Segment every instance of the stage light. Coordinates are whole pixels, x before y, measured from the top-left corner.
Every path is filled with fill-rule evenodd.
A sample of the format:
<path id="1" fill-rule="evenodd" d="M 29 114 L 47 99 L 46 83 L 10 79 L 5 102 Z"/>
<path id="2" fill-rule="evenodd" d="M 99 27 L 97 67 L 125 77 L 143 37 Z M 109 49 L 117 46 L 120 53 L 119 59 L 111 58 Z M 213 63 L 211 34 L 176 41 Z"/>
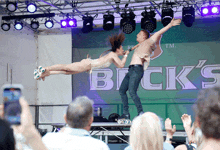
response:
<path id="1" fill-rule="evenodd" d="M 157 22 L 155 16 L 156 15 L 154 11 L 153 10 L 149 12 L 148 13 L 146 10 L 140 14 L 144 17 L 141 19 L 141 28 L 150 32 L 151 34 L 157 27 Z"/>
<path id="2" fill-rule="evenodd" d="M 67 21 L 65 20 L 61 20 L 61 28 L 66 28 L 67 24 Z"/>
<path id="3" fill-rule="evenodd" d="M 214 14 L 218 12 L 218 8 L 217 7 L 213 7 L 212 9 L 212 13 L 214 13 Z"/>
<path id="4" fill-rule="evenodd" d="M 161 21 L 164 27 L 168 25 L 171 21 L 173 18 L 173 10 L 170 8 L 163 8 L 162 11 L 161 20 L 163 21 Z"/>
<path id="5" fill-rule="evenodd" d="M 61 20 L 61 28 L 73 27 L 77 27 L 77 20 L 73 18 L 72 19 L 68 18 L 67 19 Z"/>
<path id="6" fill-rule="evenodd" d="M 31 28 L 34 29 L 38 29 L 39 27 L 39 22 L 37 21 L 31 21 Z"/>
<path id="7" fill-rule="evenodd" d="M 115 17 L 113 15 L 109 14 L 105 15 L 103 15 L 104 20 L 103 21 L 103 29 L 107 31 L 114 29 L 114 19 Z"/>
<path id="8" fill-rule="evenodd" d="M 2 23 L 1 27 L 2 29 L 2 30 L 6 31 L 10 30 L 10 23 Z"/>
<path id="9" fill-rule="evenodd" d="M 7 2 L 6 7 L 8 11 L 13 12 L 17 10 L 17 3 L 15 2 Z"/>
<path id="10" fill-rule="evenodd" d="M 27 11 L 31 13 L 33 13 L 37 11 L 37 7 L 35 3 L 28 3 L 27 6 Z"/>
<path id="11" fill-rule="evenodd" d="M 220 11 L 220 5 L 215 5 L 211 6 L 201 7 L 201 13 L 202 11 L 201 15 L 203 16 L 212 15 L 219 15 L 220 13 L 219 9 Z"/>
<path id="12" fill-rule="evenodd" d="M 86 18 L 84 15 L 83 20 L 83 27 L 81 31 L 84 33 L 88 33 L 92 31 L 93 29 L 93 20 L 94 18 L 90 16 L 86 16 Z"/>
<path id="13" fill-rule="evenodd" d="M 182 20 L 187 27 L 191 27 L 192 26 L 194 21 L 195 21 L 195 10 L 192 6 L 190 7 L 183 7 L 182 10 Z"/>
<path id="14" fill-rule="evenodd" d="M 15 28 L 17 30 L 21 30 L 23 27 L 23 23 L 20 21 L 15 21 L 14 29 Z"/>
<path id="15" fill-rule="evenodd" d="M 202 13 L 204 14 L 208 14 L 209 10 L 207 8 L 203 8 L 205 9 L 202 9 Z"/>
<path id="16" fill-rule="evenodd" d="M 135 17 L 135 13 L 134 15 L 133 11 L 128 12 L 130 13 L 126 13 L 126 12 L 121 14 L 121 17 L 124 19 L 121 19 L 120 23 L 120 27 L 124 33 L 129 34 L 130 34 L 134 31 L 136 27 L 136 23 L 134 19 Z"/>
<path id="17" fill-rule="evenodd" d="M 45 21 L 45 25 L 47 28 L 51 28 L 55 25 L 54 24 L 53 20 L 50 19 Z"/>

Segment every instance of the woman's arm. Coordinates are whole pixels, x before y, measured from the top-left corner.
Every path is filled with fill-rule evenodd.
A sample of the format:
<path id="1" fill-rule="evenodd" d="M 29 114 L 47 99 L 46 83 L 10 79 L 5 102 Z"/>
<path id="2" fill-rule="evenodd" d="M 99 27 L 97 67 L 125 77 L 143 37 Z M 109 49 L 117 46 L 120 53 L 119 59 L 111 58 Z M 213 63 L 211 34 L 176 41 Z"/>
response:
<path id="1" fill-rule="evenodd" d="M 129 54 L 129 51 L 126 51 L 124 57 L 123 55 L 123 59 L 121 61 L 120 59 L 117 55 L 113 55 L 113 63 L 114 63 L 116 67 L 121 68 L 123 68 L 126 62 L 128 54 Z"/>
<path id="2" fill-rule="evenodd" d="M 180 25 L 181 21 L 181 19 L 174 20 L 174 17 L 171 22 L 166 26 L 157 32 L 152 35 L 149 39 L 151 40 L 148 40 L 152 43 L 150 44 L 153 44 L 157 42 L 162 34 L 163 34 L 167 31 L 172 27 L 175 26 Z"/>

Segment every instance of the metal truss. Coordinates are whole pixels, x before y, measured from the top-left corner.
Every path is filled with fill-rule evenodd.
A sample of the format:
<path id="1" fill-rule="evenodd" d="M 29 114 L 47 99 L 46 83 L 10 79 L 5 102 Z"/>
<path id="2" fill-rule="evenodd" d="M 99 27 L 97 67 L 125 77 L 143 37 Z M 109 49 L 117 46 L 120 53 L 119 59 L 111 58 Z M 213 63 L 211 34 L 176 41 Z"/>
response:
<path id="1" fill-rule="evenodd" d="M 187 6 L 194 6 L 197 16 L 200 16 L 201 12 L 200 11 L 201 7 L 207 4 L 210 4 L 210 0 L 153 0 L 32 0 L 32 2 L 35 2 L 37 6 L 37 10 L 36 14 L 55 13 L 55 17 L 53 19 L 55 23 L 59 26 L 60 20 L 66 17 L 74 17 L 78 22 L 78 27 L 82 27 L 82 17 L 86 15 L 90 15 L 90 16 L 94 17 L 94 23 L 96 27 L 101 25 L 102 19 L 103 21 L 103 16 L 106 12 L 110 12 L 114 14 L 116 20 L 118 20 L 122 17 L 120 15 L 127 10 L 132 10 L 137 17 L 141 18 L 141 13 L 145 10 L 154 9 L 157 15 L 157 19 L 161 17 L 161 11 L 163 7 L 171 7 L 177 15 L 174 17 L 181 18 L 182 7 Z M 23 15 L 27 15 L 32 13 L 27 12 L 26 7 L 26 2 L 23 0 L 9 0 L 10 1 L 16 1 L 18 4 L 18 8 L 15 12 L 11 13 L 6 9 L 6 3 L 8 0 L 4 1 L 0 1 L 0 15 L 4 16 Z M 45 19 L 39 19 L 40 24 L 44 24 Z M 219 1 L 211 1 L 211 3 L 219 3 Z M 31 22 L 27 20 L 25 21 L 28 25 Z M 115 22 L 118 23 L 118 21 Z"/>

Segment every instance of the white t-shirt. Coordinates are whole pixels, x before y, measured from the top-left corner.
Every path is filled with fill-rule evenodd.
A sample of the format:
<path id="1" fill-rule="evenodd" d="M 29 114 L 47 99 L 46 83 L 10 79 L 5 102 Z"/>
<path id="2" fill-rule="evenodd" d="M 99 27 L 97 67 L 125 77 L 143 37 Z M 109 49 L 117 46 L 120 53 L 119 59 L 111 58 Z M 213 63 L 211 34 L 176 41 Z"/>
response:
<path id="1" fill-rule="evenodd" d="M 83 129 L 70 128 L 68 127 L 63 131 L 65 132 L 48 133 L 41 139 L 49 150 L 109 150 L 109 148 L 107 144 L 100 140 L 94 138 L 90 136 L 89 132 Z"/>

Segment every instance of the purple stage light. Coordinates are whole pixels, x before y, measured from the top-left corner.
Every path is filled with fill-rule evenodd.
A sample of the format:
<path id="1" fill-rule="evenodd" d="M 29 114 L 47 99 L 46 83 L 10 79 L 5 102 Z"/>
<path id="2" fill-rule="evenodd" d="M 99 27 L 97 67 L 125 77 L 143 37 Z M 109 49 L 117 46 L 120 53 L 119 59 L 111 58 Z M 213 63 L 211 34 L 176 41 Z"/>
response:
<path id="1" fill-rule="evenodd" d="M 61 20 L 61 28 L 72 27 L 77 27 L 77 23 L 76 19 L 72 18 L 74 19 L 68 19 L 70 18 L 63 20 Z"/>
<path id="2" fill-rule="evenodd" d="M 214 6 L 210 6 L 202 7 L 201 10 L 202 13 L 201 14 L 202 16 L 213 15 L 218 15 L 219 13 L 220 5 L 216 5 Z"/>
<path id="3" fill-rule="evenodd" d="M 203 14 L 206 15 L 207 15 L 209 11 L 208 8 L 204 8 L 202 11 Z"/>
<path id="4" fill-rule="evenodd" d="M 71 20 L 69 20 L 69 25 L 72 26 L 74 25 L 74 22 Z"/>
<path id="5" fill-rule="evenodd" d="M 215 5 L 212 9 L 212 13 L 216 14 L 218 11 L 218 9 Z"/>
<path id="6" fill-rule="evenodd" d="M 67 21 L 65 20 L 61 20 L 61 28 L 66 28 L 67 24 Z"/>

